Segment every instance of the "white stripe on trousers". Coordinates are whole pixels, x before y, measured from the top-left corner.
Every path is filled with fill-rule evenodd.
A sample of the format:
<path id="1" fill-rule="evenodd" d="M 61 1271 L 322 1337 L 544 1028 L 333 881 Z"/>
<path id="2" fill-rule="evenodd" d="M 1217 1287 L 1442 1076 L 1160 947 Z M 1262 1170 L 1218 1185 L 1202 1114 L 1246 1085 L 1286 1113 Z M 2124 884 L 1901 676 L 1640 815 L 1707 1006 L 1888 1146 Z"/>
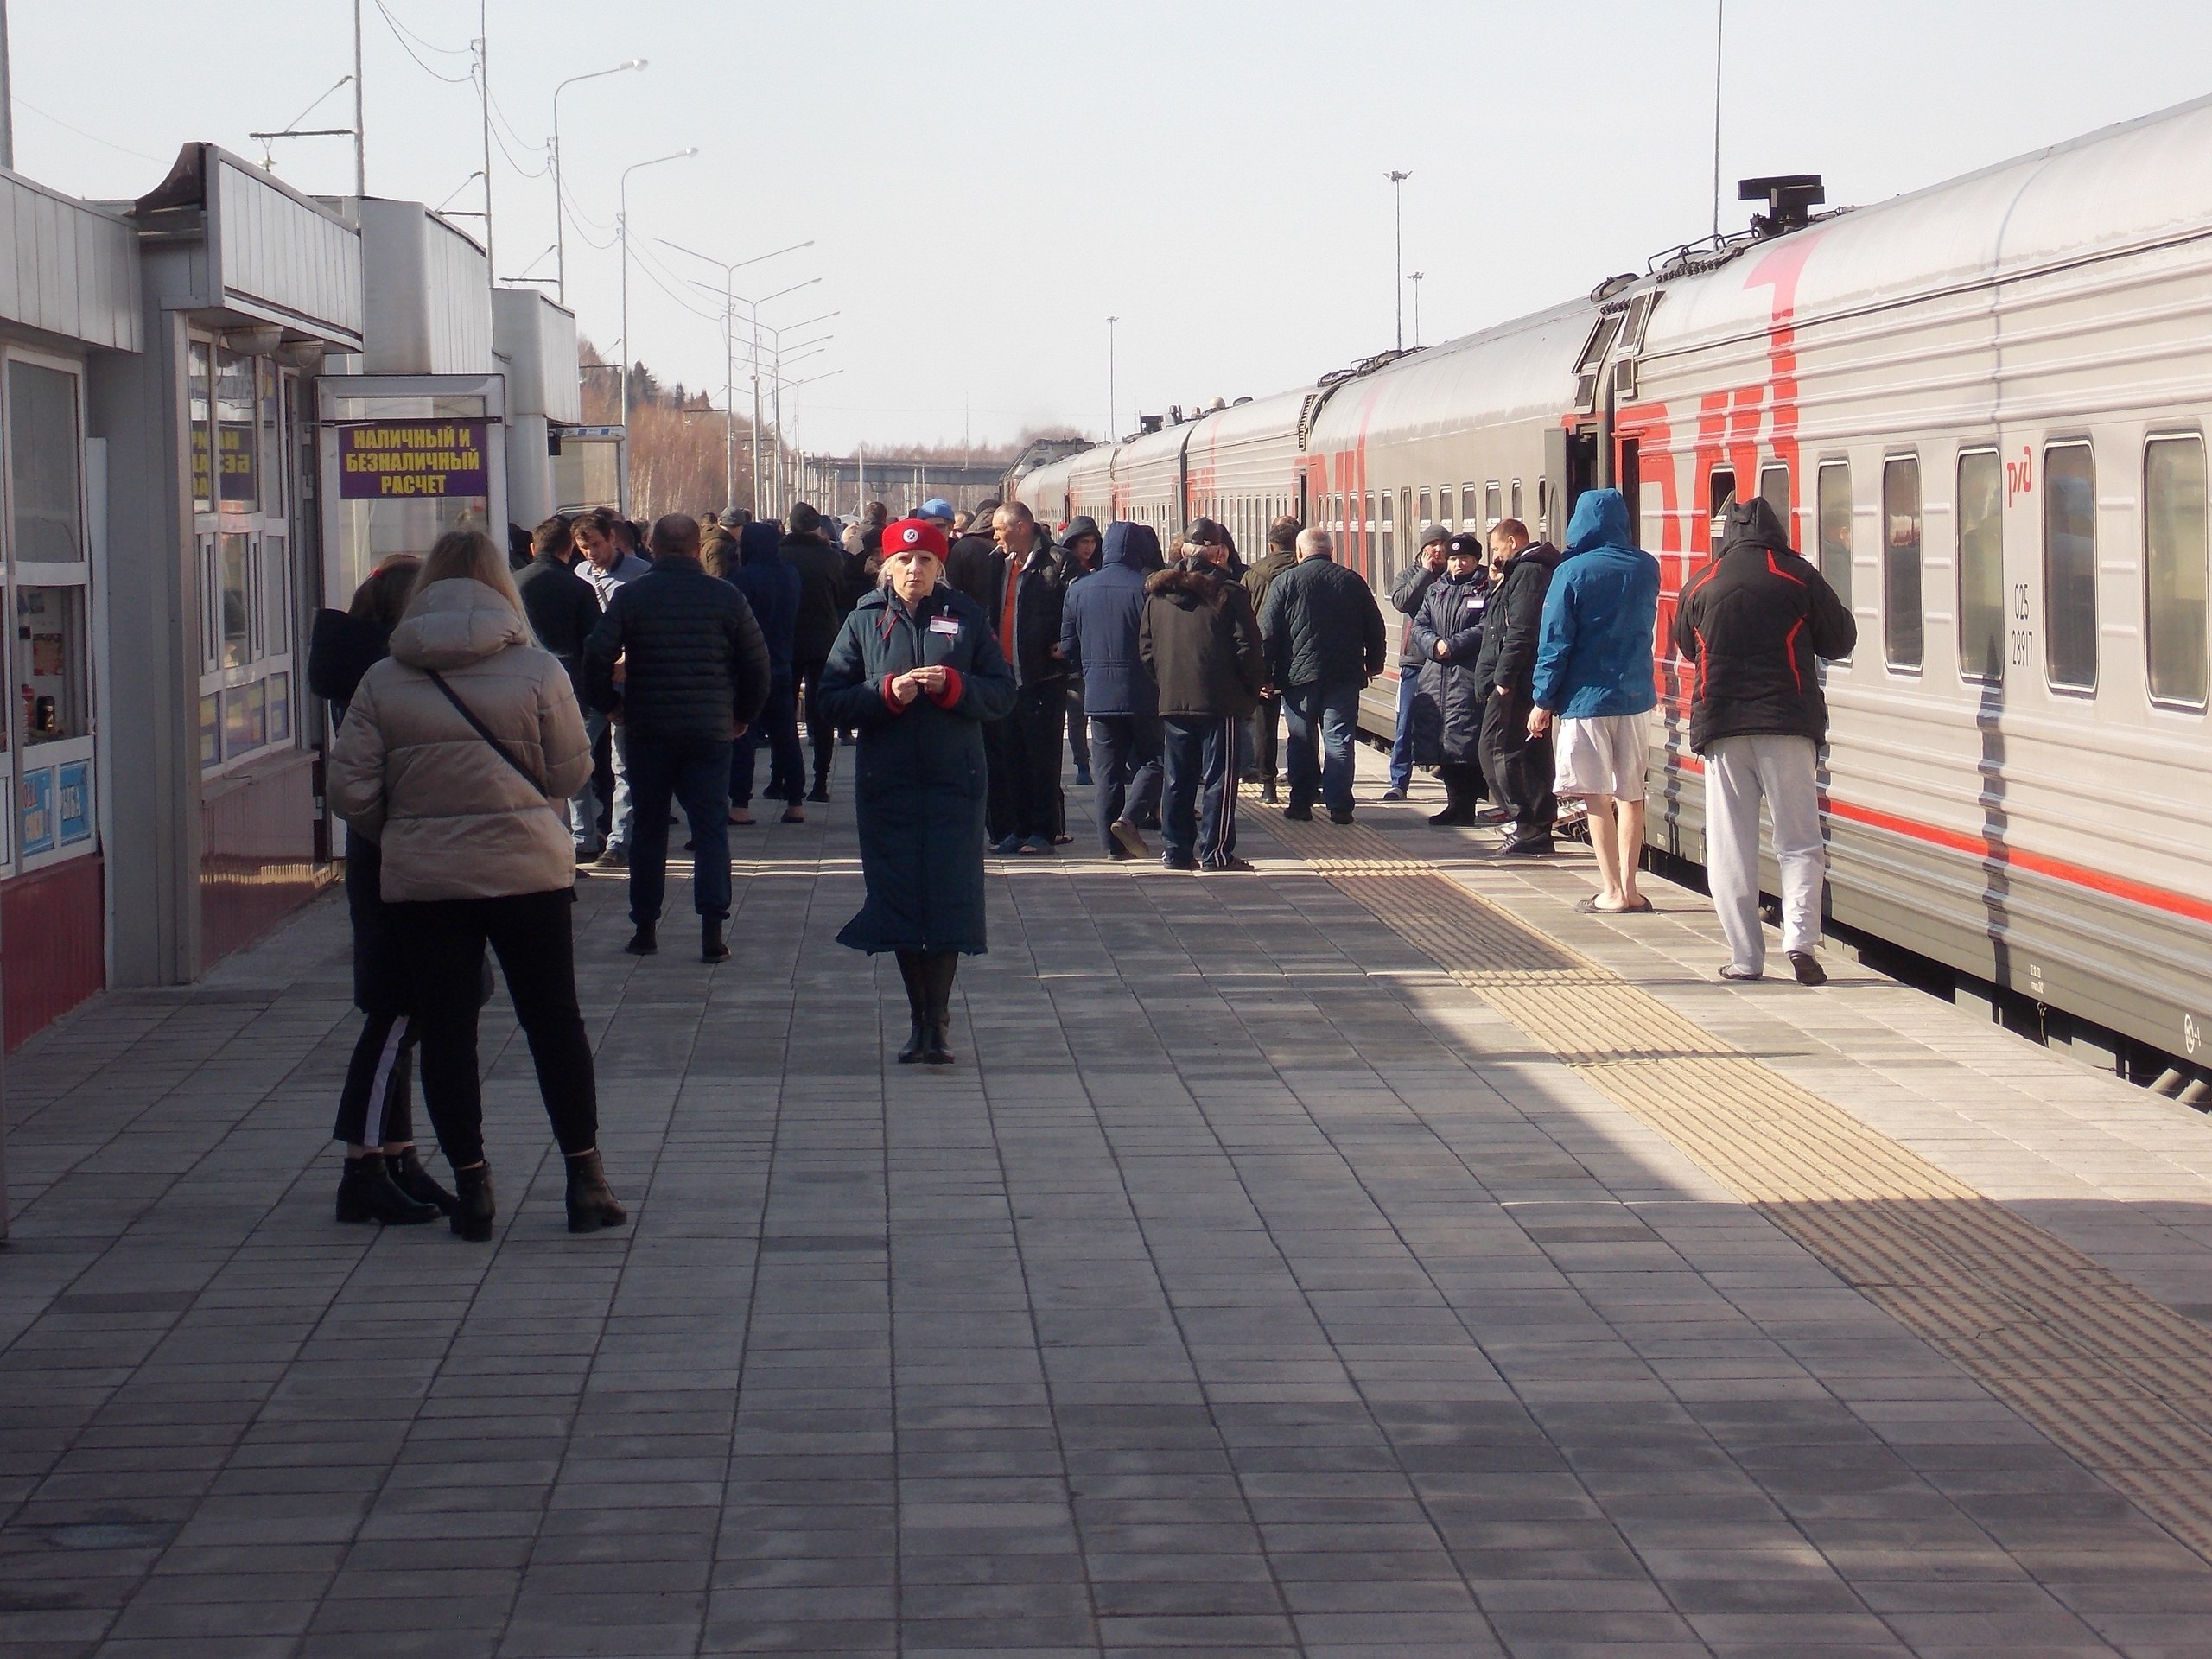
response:
<path id="1" fill-rule="evenodd" d="M 389 1084 L 401 1049 L 410 1032 L 410 1019 L 403 1014 L 393 1021 L 379 1053 L 377 1067 L 371 1084 L 371 1109 L 373 1115 L 373 1134 L 367 1133 L 368 1125 L 365 1124 L 365 1146 L 379 1148 L 385 1143 L 389 1118 Z"/>
<path id="2" fill-rule="evenodd" d="M 1220 856 L 1225 860 L 1232 856 L 1238 784 L 1236 747 L 1237 730 L 1240 723 L 1235 717 L 1223 717 L 1221 740 L 1225 758 L 1225 772 L 1221 791 L 1220 820 L 1217 827 L 1216 848 Z"/>

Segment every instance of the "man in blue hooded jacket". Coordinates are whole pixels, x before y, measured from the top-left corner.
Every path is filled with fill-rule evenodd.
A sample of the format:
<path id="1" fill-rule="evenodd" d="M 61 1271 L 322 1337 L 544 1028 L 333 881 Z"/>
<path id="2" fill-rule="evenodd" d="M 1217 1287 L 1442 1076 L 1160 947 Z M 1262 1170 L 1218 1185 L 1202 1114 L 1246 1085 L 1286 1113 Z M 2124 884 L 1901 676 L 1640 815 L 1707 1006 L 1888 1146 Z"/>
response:
<path id="1" fill-rule="evenodd" d="M 1620 492 L 1611 488 L 1586 491 L 1575 503 L 1565 552 L 1547 590 L 1533 678 L 1533 708 L 1527 724 L 1531 735 L 1542 735 L 1557 719 L 1554 792 L 1584 799 L 1604 887 L 1576 908 L 1600 914 L 1649 910 L 1652 906 L 1637 892 L 1636 880 L 1644 833 L 1649 715 L 1657 701 L 1653 655 L 1661 572 L 1656 558 L 1631 544 L 1627 505 Z"/>
<path id="2" fill-rule="evenodd" d="M 1149 850 L 1135 821 L 1158 815 L 1161 803 L 1163 728 L 1158 715 L 1156 683 L 1139 650 L 1147 574 L 1161 563 L 1158 539 L 1149 525 L 1118 520 L 1107 526 L 1097 569 L 1068 588 L 1063 608 L 1060 644 L 1071 673 L 1081 675 L 1090 736 L 1092 771 L 1099 837 L 1109 857 L 1147 857 Z"/>

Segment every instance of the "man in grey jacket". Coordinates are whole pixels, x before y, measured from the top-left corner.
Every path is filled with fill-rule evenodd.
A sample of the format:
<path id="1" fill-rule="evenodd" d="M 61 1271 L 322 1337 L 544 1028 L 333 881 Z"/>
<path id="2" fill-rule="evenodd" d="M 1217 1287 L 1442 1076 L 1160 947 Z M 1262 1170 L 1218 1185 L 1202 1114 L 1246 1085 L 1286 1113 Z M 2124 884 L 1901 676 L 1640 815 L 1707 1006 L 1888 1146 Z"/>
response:
<path id="1" fill-rule="evenodd" d="M 1396 578 L 1390 593 L 1390 602 L 1403 616 L 1397 685 L 1396 717 L 1384 801 L 1402 801 L 1408 798 L 1414 766 L 1412 713 L 1424 663 L 1413 645 L 1413 627 L 1430 589 L 1445 569 L 1451 532 L 1440 524 L 1431 524 L 1421 531 L 1418 555 Z"/>

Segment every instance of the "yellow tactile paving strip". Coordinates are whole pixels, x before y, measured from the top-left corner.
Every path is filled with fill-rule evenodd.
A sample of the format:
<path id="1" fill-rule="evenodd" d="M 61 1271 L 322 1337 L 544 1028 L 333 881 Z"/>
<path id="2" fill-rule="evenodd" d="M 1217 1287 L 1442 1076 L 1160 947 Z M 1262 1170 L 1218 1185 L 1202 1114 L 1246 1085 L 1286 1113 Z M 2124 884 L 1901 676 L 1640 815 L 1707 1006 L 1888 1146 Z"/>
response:
<path id="1" fill-rule="evenodd" d="M 1291 823 L 1268 813 L 1267 830 L 1465 986 L 1758 1209 L 1844 1281 L 1964 1369 L 2026 1420 L 2198 1552 L 2212 1559 L 2212 1332 L 2152 1299 L 2088 1256 L 1707 1032 L 1651 995 L 1359 826 Z"/>

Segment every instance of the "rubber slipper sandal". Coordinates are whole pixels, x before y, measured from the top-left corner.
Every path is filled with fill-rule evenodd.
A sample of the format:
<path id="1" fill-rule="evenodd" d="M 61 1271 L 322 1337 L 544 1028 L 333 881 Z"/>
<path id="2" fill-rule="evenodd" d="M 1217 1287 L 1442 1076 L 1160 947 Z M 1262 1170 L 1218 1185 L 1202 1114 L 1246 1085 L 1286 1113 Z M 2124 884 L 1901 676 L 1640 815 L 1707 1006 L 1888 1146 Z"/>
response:
<path id="1" fill-rule="evenodd" d="M 1601 907 L 1594 895 L 1577 902 L 1573 908 L 1579 913 L 1601 915 L 1641 914 L 1651 912 L 1655 908 L 1648 899 L 1643 899 L 1634 905 L 1614 909 Z"/>

